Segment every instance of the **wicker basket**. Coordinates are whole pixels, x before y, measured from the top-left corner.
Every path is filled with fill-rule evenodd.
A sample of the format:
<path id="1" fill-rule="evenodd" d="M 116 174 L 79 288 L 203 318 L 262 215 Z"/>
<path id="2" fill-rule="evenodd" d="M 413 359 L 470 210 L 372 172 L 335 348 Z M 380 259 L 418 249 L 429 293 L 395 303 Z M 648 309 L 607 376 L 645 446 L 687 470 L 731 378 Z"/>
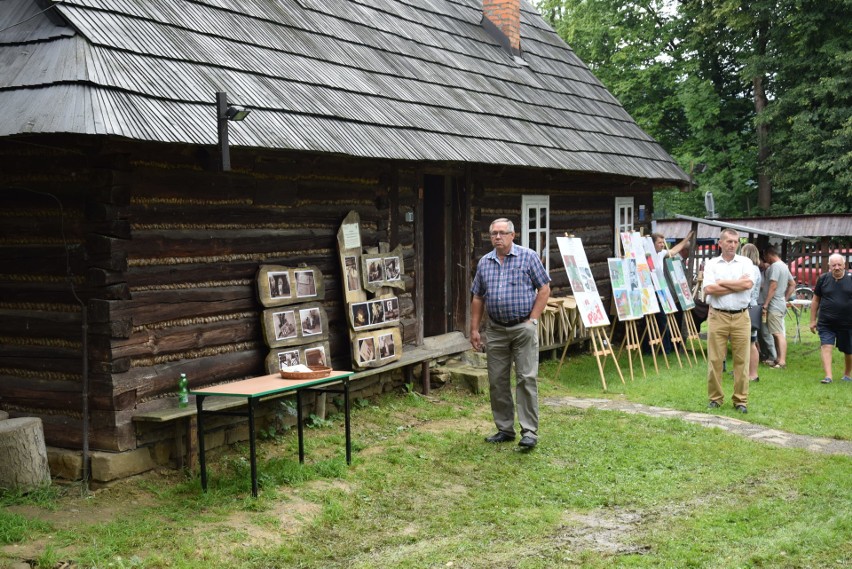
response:
<path id="1" fill-rule="evenodd" d="M 327 377 L 331 374 L 332 368 L 324 366 L 307 366 L 313 371 L 309 372 L 288 372 L 281 369 L 280 374 L 283 379 L 317 379 Z"/>

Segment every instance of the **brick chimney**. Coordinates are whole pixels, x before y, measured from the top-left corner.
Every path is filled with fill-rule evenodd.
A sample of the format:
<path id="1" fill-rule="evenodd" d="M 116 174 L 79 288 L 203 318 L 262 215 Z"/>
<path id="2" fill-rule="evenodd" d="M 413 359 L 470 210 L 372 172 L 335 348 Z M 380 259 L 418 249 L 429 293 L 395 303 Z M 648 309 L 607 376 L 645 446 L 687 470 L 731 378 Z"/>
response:
<path id="1" fill-rule="evenodd" d="M 488 32 L 500 42 L 503 47 L 513 55 L 520 55 L 520 6 L 521 0 L 483 0 L 483 25 Z"/>

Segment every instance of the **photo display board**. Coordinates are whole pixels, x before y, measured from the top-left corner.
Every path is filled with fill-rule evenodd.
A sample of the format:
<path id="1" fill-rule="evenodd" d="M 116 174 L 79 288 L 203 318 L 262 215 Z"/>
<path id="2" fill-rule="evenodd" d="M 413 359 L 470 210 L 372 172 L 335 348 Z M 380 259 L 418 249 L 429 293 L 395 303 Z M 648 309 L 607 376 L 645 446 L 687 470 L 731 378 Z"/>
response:
<path id="1" fill-rule="evenodd" d="M 636 264 L 636 268 L 641 294 L 640 298 L 643 315 L 655 314 L 660 312 L 660 306 L 657 299 L 655 283 L 645 253 L 644 243 L 639 232 L 622 232 L 620 235 L 625 259 L 633 259 Z"/>
<path id="2" fill-rule="evenodd" d="M 683 310 L 689 310 L 695 307 L 694 300 L 686 276 L 682 260 L 677 257 L 672 258 L 670 257 L 665 259 L 665 269 L 677 297 L 680 305 Z"/>
<path id="3" fill-rule="evenodd" d="M 296 365 L 317 366 L 331 367 L 330 360 L 330 351 L 328 342 L 319 342 L 304 345 L 278 348 L 271 351 L 267 357 L 265 363 L 267 373 L 272 374 L 277 373 L 284 366 L 291 367 Z"/>
<path id="4" fill-rule="evenodd" d="M 261 304 L 265 307 L 273 307 L 324 299 L 324 282 L 321 273 L 317 267 L 310 266 L 294 268 L 275 265 L 265 265 L 260 268 L 257 277 L 257 290 Z"/>
<path id="5" fill-rule="evenodd" d="M 291 305 L 268 309 L 263 312 L 263 318 L 264 336 L 268 346 L 273 348 L 301 344 L 313 341 L 324 340 L 328 339 L 328 320 L 325 309 L 319 302 Z"/>
<path id="6" fill-rule="evenodd" d="M 387 245 L 365 249 L 360 239 L 360 215 L 352 210 L 344 220 L 338 232 L 338 246 L 342 273 L 346 315 L 349 325 L 353 367 L 361 369 L 379 367 L 399 359 L 402 354 L 402 335 L 399 327 L 401 314 L 399 299 L 394 293 L 394 289 L 405 290 L 402 248 L 398 247 L 390 252 L 378 252 L 387 249 Z"/>
<path id="7" fill-rule="evenodd" d="M 587 327 L 605 326 L 610 323 L 599 294 L 580 238 L 564 237 L 557 237 L 557 242 L 559 249 L 577 305 L 583 324 Z"/>

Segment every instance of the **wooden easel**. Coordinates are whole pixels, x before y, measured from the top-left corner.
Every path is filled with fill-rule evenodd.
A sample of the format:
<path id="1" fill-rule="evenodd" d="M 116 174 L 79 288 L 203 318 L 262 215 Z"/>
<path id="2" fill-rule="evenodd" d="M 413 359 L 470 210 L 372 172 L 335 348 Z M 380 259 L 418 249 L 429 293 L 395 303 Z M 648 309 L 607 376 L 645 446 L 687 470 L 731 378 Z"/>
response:
<path id="1" fill-rule="evenodd" d="M 647 377 L 641 350 L 641 343 L 636 324 L 636 320 L 629 320 L 624 322 L 625 326 L 625 335 L 620 346 L 618 355 L 620 356 L 621 348 L 626 348 L 630 367 L 630 372 L 631 382 L 634 378 L 633 353 L 635 351 L 641 365 L 643 375 L 643 379 Z"/>
<path id="2" fill-rule="evenodd" d="M 682 347 L 684 354 L 689 365 L 692 366 L 685 344 L 682 337 L 679 325 L 677 324 L 676 313 L 666 313 L 667 321 L 667 328 L 669 331 L 671 341 L 680 367 L 683 368 L 682 362 L 680 357 L 678 345 Z"/>
<path id="3" fill-rule="evenodd" d="M 654 314 L 646 314 L 645 317 L 646 326 L 642 337 L 643 341 L 646 335 L 647 336 L 649 345 L 653 359 L 656 372 L 659 374 L 659 368 L 657 362 L 656 351 L 659 349 L 665 359 L 666 367 L 670 368 L 667 355 L 662 345 L 662 337 Z"/>
<path id="4" fill-rule="evenodd" d="M 694 360 L 698 364 L 697 355 L 694 348 L 696 341 L 702 354 L 702 358 L 706 361 L 706 356 L 692 313 L 693 308 L 691 308 L 683 312 L 686 331 L 686 337 L 690 342 L 690 346 Z"/>
<path id="5" fill-rule="evenodd" d="M 604 391 L 606 391 L 607 387 L 604 374 L 604 368 L 606 364 L 606 358 L 611 356 L 622 383 L 625 384 L 624 378 L 619 366 L 616 356 L 612 349 L 612 345 L 608 340 L 603 330 L 604 326 L 597 326 L 588 329 L 592 343 L 592 350 L 597 362 L 598 367 Z M 601 359 L 602 355 L 604 359 L 602 363 Z"/>

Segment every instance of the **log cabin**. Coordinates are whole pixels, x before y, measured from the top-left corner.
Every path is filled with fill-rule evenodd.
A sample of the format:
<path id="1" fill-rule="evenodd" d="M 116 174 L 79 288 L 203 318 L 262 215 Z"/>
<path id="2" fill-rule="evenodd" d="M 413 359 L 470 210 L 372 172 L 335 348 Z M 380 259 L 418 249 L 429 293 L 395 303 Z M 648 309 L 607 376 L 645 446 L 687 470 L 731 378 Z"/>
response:
<path id="1" fill-rule="evenodd" d="M 595 275 L 603 284 L 618 231 L 649 225 L 654 187 L 688 185 L 688 176 L 655 140 L 647 135 L 527 0 L 348 0 L 344 1 L 166 0 L 3 0 L 0 12 L 0 260 L 0 408 L 15 416 L 39 416 L 52 447 L 122 453 L 150 444 L 132 419 L 136 413 L 173 404 L 177 376 L 185 372 L 194 388 L 262 373 L 268 350 L 262 340 L 255 275 L 264 264 L 318 266 L 324 274 L 332 360 L 337 367 L 351 367 L 335 238 L 341 222 L 350 211 L 359 213 L 363 245 L 403 248 L 405 290 L 399 293 L 403 341 L 407 347 L 447 333 L 468 333 L 471 276 L 478 258 L 489 249 L 489 221 L 502 216 L 514 220 L 519 242 L 538 251 L 552 276 L 555 296 L 571 293 L 554 238 L 567 233 L 581 237 Z M 228 121 L 241 107 L 251 112 L 243 121 Z"/>

